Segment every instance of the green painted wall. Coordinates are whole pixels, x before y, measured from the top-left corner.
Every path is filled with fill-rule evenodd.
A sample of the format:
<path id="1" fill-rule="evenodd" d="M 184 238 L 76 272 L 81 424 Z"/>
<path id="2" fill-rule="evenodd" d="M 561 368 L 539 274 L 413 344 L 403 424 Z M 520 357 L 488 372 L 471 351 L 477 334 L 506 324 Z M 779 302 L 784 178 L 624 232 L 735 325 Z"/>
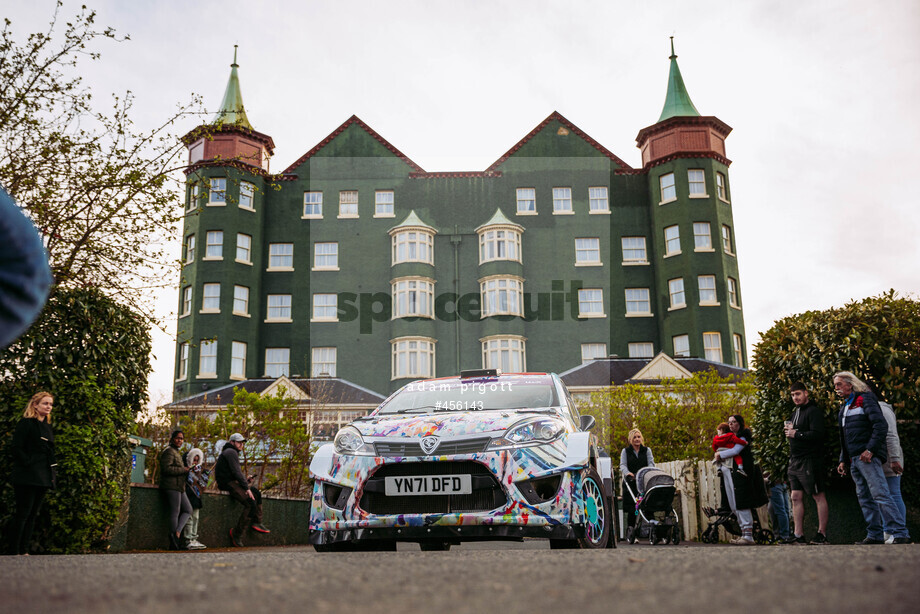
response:
<path id="1" fill-rule="evenodd" d="M 715 171 L 728 175 L 724 165 L 709 159 L 675 160 L 643 172 L 621 170 L 618 164 L 555 118 L 499 166 L 495 174 L 411 176 L 415 169 L 354 122 L 281 181 L 267 185 L 260 177 L 230 168 L 206 167 L 195 172 L 202 177 L 229 177 L 227 207 L 200 206 L 186 217 L 184 234 L 196 233 L 198 254 L 194 263 L 183 268 L 182 286 L 193 285 L 195 305 L 190 315 L 179 319 L 179 341 L 218 338 L 218 378 L 198 379 L 198 347 L 191 350 L 187 378 L 176 383 L 176 400 L 229 382 L 231 341 L 248 343 L 247 377 L 263 375 L 266 347 L 291 347 L 291 375 L 310 375 L 311 347 L 337 347 L 337 376 L 385 394 L 409 380 L 391 380 L 391 339 L 407 335 L 436 338 L 436 376 L 482 366 L 481 338 L 499 333 L 526 337 L 526 368 L 535 371 L 565 371 L 581 362 L 581 343 L 607 343 L 608 353 L 627 356 L 629 342 L 653 342 L 655 352 L 672 352 L 671 335 L 689 333 L 693 356 L 703 356 L 702 331 L 720 331 L 725 362 L 733 362 L 732 333 L 744 334 L 742 311 L 728 307 L 725 276 L 738 278 L 736 258 L 722 253 L 719 237 L 720 224 L 731 224 L 731 205 L 716 198 Z M 525 305 L 536 317 L 514 317 L 390 320 L 388 302 L 392 279 L 415 274 L 435 280 L 435 297 L 452 292 L 477 308 L 481 278 L 496 273 L 524 278 Z M 498 208 L 512 222 L 523 227 L 522 262 L 503 261 L 480 264 L 476 228 L 490 220 Z M 391 264 L 391 230 L 411 212 L 438 231 L 434 241 L 434 266 L 422 263 Z M 603 288 L 605 318 L 577 318 L 577 288 Z M 312 294 L 338 293 L 340 322 L 311 322 Z M 267 271 L 268 243 L 294 243 L 294 272 Z M 265 323 L 267 294 L 292 294 L 292 323 Z M 623 266 L 621 236 L 646 236 L 649 265 Z M 652 317 L 626 317 L 625 287 L 650 288 Z M 575 238 L 599 238 L 602 266 L 575 266 Z M 313 271 L 314 242 L 338 242 L 338 271 Z M 715 274 L 720 307 L 700 307 L 696 298 L 697 274 Z M 692 251 L 693 221 L 711 221 L 714 253 L 699 254 Z M 689 307 L 668 313 L 667 279 L 684 275 Z M 224 258 L 219 262 L 202 261 L 206 230 L 224 230 Z M 663 227 L 679 223 L 684 248 L 682 256 L 663 259 Z M 704 168 L 709 199 L 687 199 L 686 169 Z M 221 282 L 221 313 L 200 314 L 203 283 Z M 658 176 L 674 171 L 678 179 L 678 201 L 659 206 Z M 359 191 L 359 218 L 343 220 L 338 217 L 339 191 Z M 589 214 L 588 187 L 608 186 L 610 214 Z M 231 315 L 234 283 L 250 287 L 250 318 Z M 537 215 L 516 215 L 516 188 L 535 188 Z M 395 217 L 374 217 L 375 190 L 394 190 Z M 552 188 L 571 187 L 573 215 L 553 215 Z M 323 192 L 323 219 L 302 219 L 305 191 Z M 239 179 L 256 184 L 255 212 L 241 210 L 236 204 Z M 251 267 L 234 261 L 237 232 L 253 235 Z M 355 297 L 350 308 L 343 303 L 347 293 Z"/>

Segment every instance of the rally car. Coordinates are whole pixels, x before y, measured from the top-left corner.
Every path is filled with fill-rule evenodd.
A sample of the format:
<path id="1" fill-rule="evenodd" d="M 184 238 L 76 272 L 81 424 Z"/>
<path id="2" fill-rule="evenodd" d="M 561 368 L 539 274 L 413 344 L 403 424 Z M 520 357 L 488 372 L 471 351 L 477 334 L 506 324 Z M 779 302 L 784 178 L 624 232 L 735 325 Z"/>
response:
<path id="1" fill-rule="evenodd" d="M 493 370 L 477 370 L 454 377 L 415 381 L 399 389 L 367 416 L 340 429 L 332 443 L 319 447 L 309 468 L 314 482 L 310 522 L 310 541 L 318 551 L 361 549 L 394 549 L 397 541 L 418 542 L 423 550 L 445 550 L 460 541 L 547 538 L 553 548 L 613 548 L 609 457 L 598 448 L 596 437 L 590 432 L 595 418 L 579 415 L 572 398 L 556 373 L 500 374 Z"/>

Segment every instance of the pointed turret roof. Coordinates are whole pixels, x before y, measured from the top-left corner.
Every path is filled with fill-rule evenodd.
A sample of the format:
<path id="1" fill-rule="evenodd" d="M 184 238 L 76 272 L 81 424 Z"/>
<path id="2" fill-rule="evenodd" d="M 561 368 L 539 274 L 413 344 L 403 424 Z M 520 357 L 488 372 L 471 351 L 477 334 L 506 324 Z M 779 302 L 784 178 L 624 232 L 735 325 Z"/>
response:
<path id="1" fill-rule="evenodd" d="M 252 130 L 253 128 L 249 121 L 244 108 L 238 76 L 237 51 L 237 45 L 234 45 L 234 60 L 231 66 L 231 72 L 221 105 L 212 123 L 219 124 L 230 124 L 237 125 Z"/>
<path id="2" fill-rule="evenodd" d="M 495 213 L 490 220 L 476 228 L 475 231 L 477 232 L 482 229 L 492 226 L 511 226 L 523 230 L 523 226 L 508 219 L 503 213 L 500 208 L 497 208 Z"/>
<path id="3" fill-rule="evenodd" d="M 437 229 L 426 223 L 421 220 L 414 210 L 411 210 L 405 219 L 399 224 L 391 228 L 388 232 L 392 234 L 395 231 L 407 228 L 422 228 L 438 233 Z"/>
<path id="4" fill-rule="evenodd" d="M 674 50 L 673 36 L 671 42 L 670 68 L 666 99 L 661 115 L 657 122 L 661 122 L 672 117 L 700 116 L 701 115 L 693 104 L 685 87 L 677 62 L 677 56 Z"/>

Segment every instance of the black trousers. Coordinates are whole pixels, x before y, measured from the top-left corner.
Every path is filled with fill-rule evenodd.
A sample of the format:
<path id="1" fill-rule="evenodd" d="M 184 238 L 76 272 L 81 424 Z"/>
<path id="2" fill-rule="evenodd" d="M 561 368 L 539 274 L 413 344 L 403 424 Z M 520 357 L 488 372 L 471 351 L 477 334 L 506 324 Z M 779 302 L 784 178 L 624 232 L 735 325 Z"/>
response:
<path id="1" fill-rule="evenodd" d="M 234 535 L 241 538 L 251 524 L 262 523 L 262 499 L 260 491 L 254 487 L 249 488 L 253 492 L 254 499 L 250 498 L 245 490 L 236 482 L 231 482 L 228 487 L 230 497 L 244 506 L 234 531 Z"/>
<path id="2" fill-rule="evenodd" d="M 10 526 L 10 554 L 24 554 L 28 553 L 35 522 L 38 515 L 44 498 L 48 488 L 42 486 L 14 484 L 16 512 Z"/>
<path id="3" fill-rule="evenodd" d="M 636 503 L 635 499 L 632 496 L 625 480 L 623 481 L 622 488 L 622 502 L 624 515 L 627 523 L 627 527 L 632 527 L 636 525 L 637 516 L 635 507 Z M 637 487 L 635 480 L 633 478 L 628 485 L 635 491 Z"/>

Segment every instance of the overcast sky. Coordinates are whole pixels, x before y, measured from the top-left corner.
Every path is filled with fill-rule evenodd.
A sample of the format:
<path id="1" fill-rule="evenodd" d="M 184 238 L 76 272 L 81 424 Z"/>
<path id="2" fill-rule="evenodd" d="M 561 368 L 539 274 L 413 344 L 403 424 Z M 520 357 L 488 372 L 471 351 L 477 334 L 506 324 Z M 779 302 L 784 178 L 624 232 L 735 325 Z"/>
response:
<path id="1" fill-rule="evenodd" d="M 635 134 L 657 120 L 664 102 L 672 34 L 687 90 L 700 113 L 719 117 L 735 129 L 727 140 L 740 281 L 749 348 L 779 318 L 808 310 L 825 309 L 893 289 L 917 297 L 920 292 L 920 152 L 920 4 L 914 0 L 685 1 L 413 0 L 367 1 L 84 1 L 98 11 L 97 23 L 130 35 L 131 41 L 101 45 L 102 58 L 82 70 L 96 97 L 130 90 L 137 96 L 135 122 L 142 128 L 155 126 L 195 91 L 210 109 L 220 105 L 236 43 L 243 98 L 252 126 L 275 139 L 274 171 L 282 171 L 354 113 L 425 170 L 483 170 L 555 110 L 635 168 L 641 165 Z M 151 398 L 166 400 L 172 391 L 174 339 L 156 332 Z M 21 35 L 48 23 L 55 1 L 34 0 L 4 9 Z M 178 291 L 173 289 L 161 298 L 163 314 L 176 310 Z M 70 17 L 81 4 L 66 0 L 62 15 Z"/>

